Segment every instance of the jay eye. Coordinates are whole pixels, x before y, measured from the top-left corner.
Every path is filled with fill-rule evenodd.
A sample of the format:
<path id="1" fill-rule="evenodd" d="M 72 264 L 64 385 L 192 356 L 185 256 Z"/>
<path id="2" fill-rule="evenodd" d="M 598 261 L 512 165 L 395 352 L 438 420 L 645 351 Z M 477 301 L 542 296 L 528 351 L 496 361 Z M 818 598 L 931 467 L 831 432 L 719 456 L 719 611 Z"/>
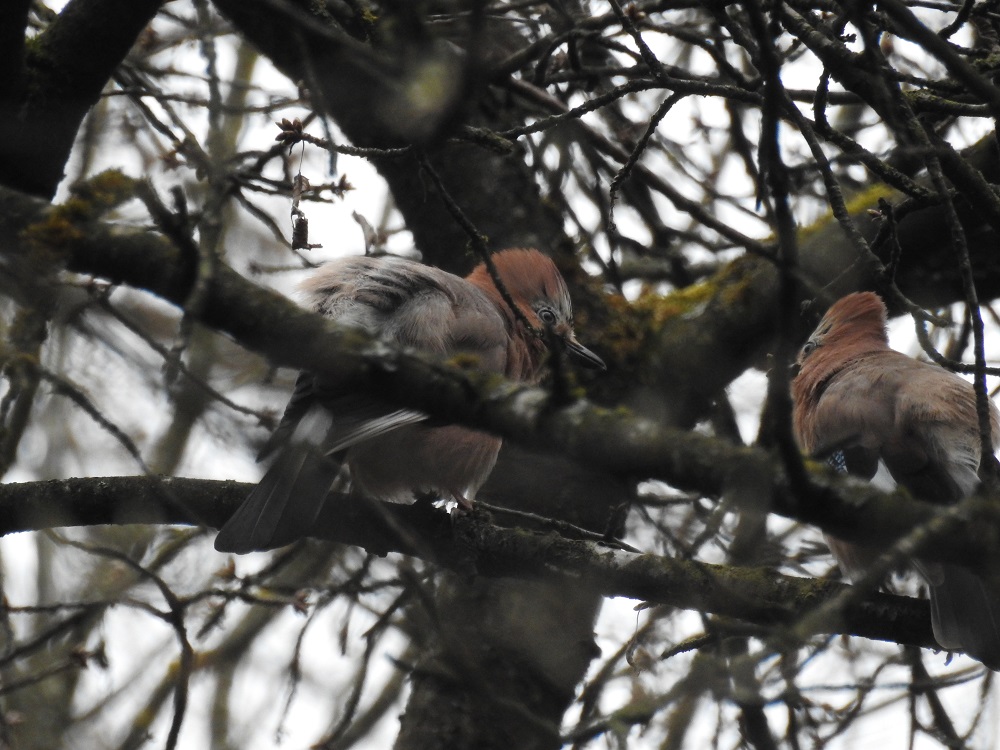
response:
<path id="1" fill-rule="evenodd" d="M 556 321 L 556 316 L 553 310 L 549 308 L 542 308 L 539 312 L 539 317 L 542 322 L 547 325 L 553 325 Z"/>
<path id="2" fill-rule="evenodd" d="M 818 347 L 817 343 L 813 340 L 808 340 L 803 346 L 801 352 L 803 358 L 807 357 Z"/>

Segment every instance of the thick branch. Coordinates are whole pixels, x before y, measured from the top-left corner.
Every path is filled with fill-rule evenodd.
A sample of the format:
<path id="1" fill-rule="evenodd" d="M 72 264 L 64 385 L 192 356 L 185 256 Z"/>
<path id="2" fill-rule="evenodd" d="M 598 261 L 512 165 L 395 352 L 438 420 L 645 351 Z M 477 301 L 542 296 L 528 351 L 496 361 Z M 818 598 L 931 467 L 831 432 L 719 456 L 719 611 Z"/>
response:
<path id="1" fill-rule="evenodd" d="M 491 431 L 540 451 L 561 453 L 608 472 L 639 478 L 660 478 L 681 489 L 716 497 L 728 492 L 746 502 L 816 525 L 849 541 L 868 542 L 882 546 L 937 518 L 933 506 L 915 501 L 903 492 L 886 496 L 868 485 L 818 482 L 808 496 L 798 496 L 768 454 L 622 412 L 597 408 L 585 402 L 555 403 L 544 389 L 511 382 L 477 371 L 467 371 L 407 353 L 301 309 L 279 295 L 255 286 L 221 262 L 207 290 L 199 320 L 269 357 L 276 364 L 323 373 L 355 388 L 441 418 Z M 62 249 L 69 268 L 147 290 L 182 305 L 192 280 L 191 263 L 158 236 L 150 233 L 124 233 L 96 222 L 69 232 L 60 222 Z M 60 211 L 11 191 L 0 189 L 0 244 L 15 275 L 32 246 L 24 237 L 41 238 Z M 996 565 L 1000 547 L 995 522 L 967 523 L 955 518 L 948 522 L 949 534 L 938 539 L 927 558 L 986 566 Z"/>
<path id="2" fill-rule="evenodd" d="M 4 108 L 11 105 L 8 100 L 19 93 L 23 84 L 25 34 L 29 9 L 31 4 L 30 0 L 10 0 L 0 5 L 0 105 Z"/>
<path id="3" fill-rule="evenodd" d="M 99 97 L 111 74 L 132 47 L 138 35 L 159 10 L 162 0 L 72 0 L 33 45 L 24 68 L 24 85 L 16 97 L 0 100 L 0 183 L 44 197 L 51 197 L 63 175 L 63 170 L 82 120 Z"/>
<path id="4" fill-rule="evenodd" d="M 838 583 L 785 576 L 768 569 L 738 568 L 628 552 L 593 543 L 496 526 L 475 514 L 451 519 L 444 513 L 421 505 L 374 504 L 346 496 L 331 499 L 317 523 L 324 539 L 363 546 L 379 555 L 394 551 L 415 555 L 465 574 L 522 578 L 568 576 L 574 587 L 588 587 L 601 596 L 620 596 L 732 617 L 763 626 L 792 625 L 826 601 L 844 594 L 846 587 Z M 249 490 L 246 484 L 179 478 L 111 477 L 0 485 L 0 534 L 52 526 L 137 523 L 189 523 L 193 509 L 211 526 L 220 526 Z M 847 603 L 840 622 L 823 621 L 815 633 L 839 633 L 934 648 L 926 601 L 880 594 Z"/>

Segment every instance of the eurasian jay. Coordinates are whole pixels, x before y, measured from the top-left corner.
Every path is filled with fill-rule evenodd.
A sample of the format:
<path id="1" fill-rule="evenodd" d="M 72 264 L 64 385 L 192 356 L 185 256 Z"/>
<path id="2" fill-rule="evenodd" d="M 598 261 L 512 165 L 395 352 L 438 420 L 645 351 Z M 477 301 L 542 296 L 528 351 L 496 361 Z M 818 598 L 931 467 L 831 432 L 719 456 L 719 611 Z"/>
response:
<path id="1" fill-rule="evenodd" d="M 374 396 L 344 391 L 324 377 L 302 371 L 278 428 L 261 451 L 261 458 L 275 454 L 274 464 L 217 535 L 215 549 L 239 553 L 282 546 L 310 532 L 330 490 L 348 488 L 369 498 L 399 502 L 413 501 L 416 493 L 429 493 L 468 506 L 496 463 L 501 438 L 454 424 L 437 424 L 419 411 L 397 407 Z M 501 282 L 523 318 L 512 311 L 482 263 L 465 278 L 400 257 L 347 257 L 326 264 L 302 286 L 310 308 L 344 325 L 359 328 L 395 344 L 443 357 L 465 354 L 474 356 L 478 367 L 517 380 L 535 382 L 540 378 L 547 342 L 555 342 L 587 367 L 604 368 L 603 361 L 575 339 L 570 298 L 564 281 L 553 262 L 535 249 L 508 249 L 491 256 Z"/>
<path id="2" fill-rule="evenodd" d="M 832 305 L 802 349 L 797 361 L 798 372 L 791 384 L 794 434 L 802 450 L 810 456 L 829 459 L 838 468 L 870 480 L 885 478 L 904 486 L 917 498 L 936 503 L 954 504 L 977 489 L 981 453 L 974 388 L 968 381 L 938 366 L 918 361 L 888 347 L 886 306 L 876 294 L 866 292 L 847 295 Z M 1000 669 L 1000 592 L 986 585 L 985 581 L 962 566 L 917 561 L 917 566 L 929 585 L 933 632 L 942 649 L 963 650 L 993 669 Z M 883 550 L 849 543 L 828 535 L 827 540 L 844 573 L 856 581 Z M 1000 417 L 994 404 L 989 404 L 994 451 L 1000 441 Z"/>

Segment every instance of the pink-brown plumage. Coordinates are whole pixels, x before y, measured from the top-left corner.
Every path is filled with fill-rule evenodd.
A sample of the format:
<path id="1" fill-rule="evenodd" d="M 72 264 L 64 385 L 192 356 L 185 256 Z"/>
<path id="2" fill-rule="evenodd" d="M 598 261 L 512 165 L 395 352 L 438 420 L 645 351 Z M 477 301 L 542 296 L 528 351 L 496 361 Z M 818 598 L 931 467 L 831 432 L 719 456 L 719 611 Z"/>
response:
<path id="1" fill-rule="evenodd" d="M 970 383 L 943 368 L 913 359 L 889 348 L 886 330 L 887 312 L 881 299 L 873 293 L 855 293 L 842 298 L 831 307 L 801 351 L 798 361 L 799 372 L 792 381 L 793 427 L 798 444 L 808 455 L 825 458 L 840 453 L 849 472 L 872 480 L 882 465 L 890 478 L 920 498 L 931 502 L 952 504 L 973 492 L 979 483 L 978 472 L 981 456 L 975 393 Z M 993 668 L 1000 668 L 1000 592 L 989 590 L 983 580 L 959 566 L 922 564 L 921 568 L 930 586 L 934 633 L 943 648 L 965 650 Z M 828 537 L 831 548 L 847 575 L 857 578 L 881 551 Z M 994 449 L 1000 442 L 1000 417 L 992 403 L 990 407 Z"/>
<path id="2" fill-rule="evenodd" d="M 435 424 L 417 411 L 398 408 L 373 396 L 342 391 L 334 382 L 304 371 L 300 376 L 281 423 L 261 454 L 276 454 L 270 470 L 216 537 L 217 550 L 240 552 L 281 546 L 309 532 L 330 490 L 347 488 L 375 499 L 406 502 L 420 492 L 470 503 L 495 464 L 502 441 L 495 436 L 456 425 Z M 602 360 L 578 343 L 572 330 L 572 309 L 565 283 L 551 260 L 535 250 L 511 249 L 493 255 L 493 261 L 504 286 L 529 326 L 511 312 L 482 264 L 465 279 L 400 257 L 348 257 L 327 264 L 302 285 L 308 306 L 346 326 L 358 328 L 398 345 L 445 357 L 462 354 L 473 356 L 479 368 L 519 380 L 536 381 L 541 375 L 547 340 L 541 333 L 548 326 L 567 351 L 590 366 L 603 367 Z"/>

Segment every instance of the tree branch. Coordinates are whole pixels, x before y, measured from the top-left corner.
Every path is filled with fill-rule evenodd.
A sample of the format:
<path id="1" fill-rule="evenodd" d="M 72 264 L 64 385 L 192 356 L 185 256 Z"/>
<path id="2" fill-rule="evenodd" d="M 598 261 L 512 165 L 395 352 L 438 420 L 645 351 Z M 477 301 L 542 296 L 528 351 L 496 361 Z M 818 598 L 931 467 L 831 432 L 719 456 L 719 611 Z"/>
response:
<path id="1" fill-rule="evenodd" d="M 159 10 L 163 0 L 72 0 L 36 41 L 24 62 L 24 85 L 19 93 L 16 110 L 0 111 L 0 183 L 50 199 L 63 175 L 63 170 L 83 118 L 98 99 L 111 74 L 132 47 L 137 37 Z"/>
<path id="2" fill-rule="evenodd" d="M 494 525 L 478 513 L 450 517 L 427 506 L 374 503 L 352 496 L 331 497 L 316 523 L 320 538 L 360 546 L 376 554 L 398 552 L 417 556 L 461 573 L 495 577 L 534 578 L 565 575 L 576 586 L 589 587 L 602 596 L 620 596 L 732 617 L 763 626 L 793 625 L 825 602 L 844 593 L 848 587 L 839 583 L 781 575 L 770 569 L 723 566 L 626 551 L 594 543 Z M 0 485 L 0 534 L 58 526 L 141 523 L 190 523 L 192 508 L 211 526 L 220 526 L 250 490 L 249 484 L 192 479 L 152 477 L 108 477 L 75 479 Z M 876 593 L 846 606 L 839 622 L 826 620 L 818 625 L 815 633 L 839 633 L 934 648 L 927 601 Z"/>
<path id="3" fill-rule="evenodd" d="M 807 497 L 796 496 L 781 469 L 767 453 L 616 410 L 601 409 L 583 401 L 556 405 L 544 389 L 507 381 L 495 375 L 462 369 L 396 349 L 357 330 L 346 329 L 248 281 L 221 262 L 207 288 L 199 321 L 228 334 L 247 347 L 265 354 L 275 364 L 322 373 L 330 380 L 449 421 L 487 430 L 539 451 L 560 453 L 611 473 L 638 478 L 659 478 L 678 488 L 717 498 L 727 492 L 760 510 L 773 511 L 819 527 L 846 540 L 884 545 L 930 523 L 943 527 L 925 557 L 969 565 L 995 566 L 1000 560 L 1000 534 L 986 502 L 969 509 L 974 522 L 955 517 L 942 521 L 935 506 L 915 501 L 905 491 L 886 495 L 871 487 L 817 476 Z M 58 242 L 68 268 L 150 291 L 180 306 L 186 298 L 193 278 L 193 259 L 184 257 L 157 234 L 122 231 L 96 221 L 67 228 L 65 211 L 0 187 L 0 259 L 6 258 L 8 277 L 32 272 L 22 267 L 42 252 L 36 244 L 42 238 Z M 718 347 L 718 342 L 693 339 L 687 348 Z"/>

